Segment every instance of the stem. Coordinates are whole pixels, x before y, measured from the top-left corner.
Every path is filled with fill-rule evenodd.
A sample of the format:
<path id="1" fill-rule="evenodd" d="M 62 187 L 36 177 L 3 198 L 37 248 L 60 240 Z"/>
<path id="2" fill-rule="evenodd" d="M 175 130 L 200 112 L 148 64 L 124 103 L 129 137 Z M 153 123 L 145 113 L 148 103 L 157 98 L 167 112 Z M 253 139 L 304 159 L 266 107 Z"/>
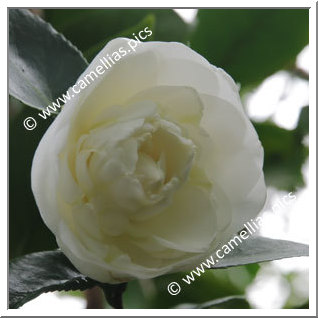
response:
<path id="1" fill-rule="evenodd" d="M 86 304 L 86 309 L 104 309 L 104 298 L 102 290 L 98 287 L 96 286 L 92 288 L 85 290 L 84 293 L 86 297 L 87 305 Z"/>

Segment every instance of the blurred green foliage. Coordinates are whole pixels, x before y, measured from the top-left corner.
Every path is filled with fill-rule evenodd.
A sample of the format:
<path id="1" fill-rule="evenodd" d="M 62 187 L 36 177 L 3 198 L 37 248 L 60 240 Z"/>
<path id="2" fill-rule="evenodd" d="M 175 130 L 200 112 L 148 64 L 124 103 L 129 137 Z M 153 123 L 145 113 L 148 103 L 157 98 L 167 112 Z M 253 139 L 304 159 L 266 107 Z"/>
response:
<path id="1" fill-rule="evenodd" d="M 191 37 L 191 47 L 203 55 L 213 64 L 223 68 L 233 77 L 235 81 L 240 83 L 242 87 L 259 83 L 264 79 L 275 72 L 283 68 L 289 67 L 303 47 L 308 43 L 309 31 L 309 10 L 301 9 L 211 9 L 209 10 L 199 10 L 198 17 L 198 23 Z"/>
<path id="2" fill-rule="evenodd" d="M 184 42 L 187 40 L 188 26 L 173 10 L 169 9 L 76 9 L 46 9 L 44 13 L 46 21 L 52 24 L 55 29 L 63 34 L 84 53 L 88 51 L 98 43 L 102 43 L 107 39 L 112 39 L 119 35 L 125 36 L 130 38 L 134 38 L 133 33 L 142 30 L 144 27 L 138 28 L 138 24 L 144 19 L 150 15 L 154 16 L 149 25 L 154 34 L 153 40 L 162 41 L 173 41 Z"/>
<path id="3" fill-rule="evenodd" d="M 208 271 L 201 277 L 197 277 L 195 281 L 188 285 L 181 280 L 189 273 L 179 273 L 162 276 L 151 280 L 139 281 L 133 281 L 129 283 L 126 293 L 124 295 L 124 302 L 125 308 L 173 308 L 182 304 L 189 303 L 200 305 L 211 300 L 225 297 L 231 295 L 244 295 L 246 287 L 252 282 L 256 275 L 259 268 L 259 264 L 251 264 L 249 265 Z M 172 282 L 178 282 L 182 289 L 178 295 L 172 296 L 167 291 L 167 286 Z"/>
<path id="4" fill-rule="evenodd" d="M 154 30 L 155 26 L 155 16 L 152 14 L 150 14 L 144 17 L 142 21 L 131 27 L 125 30 L 118 33 L 114 36 L 109 37 L 111 38 L 106 38 L 102 40 L 95 45 L 84 51 L 84 55 L 87 59 L 88 61 L 92 60 L 95 56 L 108 42 L 114 38 L 121 37 L 131 38 L 135 33 L 137 37 L 140 30 L 144 30 L 147 27 L 151 30 Z M 154 36 L 154 31 L 152 31 L 152 32 L 151 36 L 147 37 L 145 41 L 149 41 L 153 40 Z"/>
<path id="5" fill-rule="evenodd" d="M 85 57 L 89 60 L 111 39 L 118 36 L 132 37 L 133 33 L 149 25 L 153 32 L 151 40 L 184 42 L 200 53 L 212 63 L 225 69 L 235 80 L 241 84 L 245 92 L 259 84 L 268 76 L 279 70 L 292 68 L 297 55 L 308 42 L 308 10 L 298 9 L 288 10 L 284 9 L 258 10 L 245 9 L 235 10 L 211 9 L 200 9 L 193 25 L 187 25 L 172 9 L 44 9 L 44 18 L 84 53 Z M 51 123 L 51 119 L 39 121 L 39 125 L 34 131 L 26 131 L 23 125 L 24 118 L 36 115 L 35 110 L 26 107 L 13 99 L 9 99 L 11 105 L 9 138 L 9 171 L 10 237 L 10 258 L 35 251 L 51 249 L 56 246 L 54 237 L 44 224 L 37 209 L 31 190 L 30 171 L 34 152 L 44 132 Z M 146 281 L 133 281 L 128 284 L 128 289 L 124 296 L 125 308 L 171 308 L 185 304 L 200 304 L 231 295 L 244 295 L 246 287 L 252 282 L 260 266 L 256 264 L 241 267 L 209 271 L 189 286 L 185 286 L 181 293 L 176 296 L 169 295 L 165 287 L 172 281 L 180 281 L 184 273 L 173 274 Z M 267 184 L 286 191 L 294 191 L 304 186 L 304 182 L 301 169 L 308 156 L 308 148 L 303 139 L 308 135 L 308 106 L 303 108 L 297 126 L 294 130 L 287 130 L 277 126 L 272 122 L 254 123 L 265 151 L 264 171 Z M 247 308 L 249 304 L 231 300 L 227 305 L 233 308 Z"/>
<path id="6" fill-rule="evenodd" d="M 276 126 L 273 122 L 269 121 L 254 124 L 265 151 L 264 165 L 264 169 L 266 184 L 276 187 L 277 189 L 289 191 L 295 191 L 299 188 L 304 186 L 304 181 L 302 173 L 302 167 L 308 157 L 309 150 L 307 145 L 304 142 L 304 138 L 308 135 L 309 121 L 309 107 L 307 106 L 302 108 L 296 129 L 289 130 Z"/>

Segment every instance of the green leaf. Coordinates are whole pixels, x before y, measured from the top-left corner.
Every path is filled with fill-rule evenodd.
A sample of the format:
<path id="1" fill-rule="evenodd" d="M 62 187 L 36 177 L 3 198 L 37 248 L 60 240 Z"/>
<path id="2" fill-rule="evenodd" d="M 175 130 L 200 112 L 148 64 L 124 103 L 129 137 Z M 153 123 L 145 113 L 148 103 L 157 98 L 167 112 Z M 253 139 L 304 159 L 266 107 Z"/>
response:
<path id="1" fill-rule="evenodd" d="M 308 44 L 309 30 L 309 9 L 200 9 L 197 16 L 198 22 L 191 39 L 191 47 L 196 50 L 214 64 L 225 69 L 233 78 L 243 86 L 260 83 L 264 79 L 275 72 L 283 68 L 289 67 L 303 47 Z"/>
<path id="2" fill-rule="evenodd" d="M 60 96 L 73 84 L 86 67 L 87 63 L 81 53 L 68 41 L 60 34 L 55 31 L 52 26 L 47 23 L 27 10 L 23 9 L 9 9 L 9 93 L 27 105 L 40 109 L 47 107 L 51 102 Z"/>
<path id="3" fill-rule="evenodd" d="M 249 304 L 245 298 L 246 297 L 242 296 L 234 295 L 236 296 L 231 296 L 210 300 L 212 301 L 205 302 L 201 304 L 190 304 L 188 303 L 179 305 L 174 308 L 181 309 L 239 309 L 248 309 L 250 308 Z"/>
<path id="4" fill-rule="evenodd" d="M 213 268 L 225 268 L 229 267 L 261 262 L 293 257 L 308 256 L 309 254 L 309 249 L 308 245 L 303 244 L 290 241 L 265 238 L 265 237 L 256 236 L 254 237 L 250 237 L 241 243 L 239 241 L 237 246 L 232 243 L 235 248 L 231 250 L 230 254 L 224 255 L 223 259 L 218 259 L 218 263 L 213 266 Z"/>
<path id="5" fill-rule="evenodd" d="M 57 248 L 56 241 L 54 236 L 44 223 L 38 210 L 31 188 L 31 169 L 34 153 L 44 133 L 52 122 L 52 117 L 45 120 L 39 120 L 36 129 L 28 131 L 24 128 L 23 123 L 24 119 L 30 116 L 36 118 L 38 111 L 34 108 L 25 106 L 11 96 L 10 98 L 9 143 L 9 207 L 9 251 L 10 259 L 25 254 L 43 250 L 49 250 Z"/>
<path id="6" fill-rule="evenodd" d="M 125 290 L 126 284 L 113 285 L 100 283 L 85 276 L 77 270 L 59 249 L 54 251 L 48 251 L 29 254 L 10 262 L 9 267 L 9 308 L 17 308 L 45 292 L 79 290 L 83 290 L 98 286 L 102 288 L 110 305 L 116 308 L 122 308 L 122 294 Z"/>
<path id="7" fill-rule="evenodd" d="M 48 252 L 40 252 L 27 255 L 10 262 L 9 277 L 9 308 L 17 308 L 43 293 L 51 291 L 85 290 L 94 286 L 95 282 L 87 278 L 78 272 L 68 260 L 61 251 L 50 251 Z"/>
<path id="8" fill-rule="evenodd" d="M 152 14 L 155 18 L 155 25 L 153 31 L 154 35 L 153 39 L 157 41 L 173 41 L 186 42 L 188 33 L 188 26 L 172 9 L 45 9 L 45 19 L 55 27 L 58 31 L 62 33 L 83 52 L 88 52 L 93 47 L 101 43 L 107 39 L 112 39 L 123 33 L 129 38 L 133 38 L 134 28 L 131 34 L 125 32 L 135 26 L 148 16 Z"/>

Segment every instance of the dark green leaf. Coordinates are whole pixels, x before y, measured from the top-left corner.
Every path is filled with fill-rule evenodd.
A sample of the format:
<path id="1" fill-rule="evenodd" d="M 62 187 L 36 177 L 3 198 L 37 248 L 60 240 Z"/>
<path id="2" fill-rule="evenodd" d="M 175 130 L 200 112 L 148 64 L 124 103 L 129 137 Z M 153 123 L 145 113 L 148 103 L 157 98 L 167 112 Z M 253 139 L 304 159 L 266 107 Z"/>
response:
<path id="1" fill-rule="evenodd" d="M 29 254 L 10 262 L 9 271 L 9 308 L 17 308 L 45 292 L 79 290 L 85 290 L 97 286 L 101 287 L 104 291 L 106 298 L 114 308 L 122 308 L 122 295 L 125 290 L 126 284 L 113 285 L 100 283 L 85 276 L 78 271 L 59 249 L 54 251 L 48 251 Z"/>
<path id="2" fill-rule="evenodd" d="M 136 25 L 143 19 L 150 14 L 155 16 L 155 26 L 153 30 L 154 35 L 153 39 L 157 41 L 174 41 L 185 42 L 187 38 L 188 28 L 187 24 L 171 9 L 45 9 L 45 19 L 55 27 L 60 32 L 61 32 L 81 50 L 86 53 L 93 47 L 101 43 L 107 39 L 111 39 L 124 32 L 126 37 L 133 38 L 134 29 L 131 34 L 125 32 Z"/>
<path id="3" fill-rule="evenodd" d="M 85 290 L 92 287 L 97 284 L 95 281 L 88 279 L 83 275 L 77 271 L 61 251 L 50 251 L 46 252 L 40 252 L 26 255 L 10 262 L 9 277 L 9 308 L 17 308 L 43 293 L 53 291 Z"/>
<path id="4" fill-rule="evenodd" d="M 86 67 L 87 63 L 80 52 L 68 41 L 60 34 L 55 31 L 50 25 L 28 11 L 24 9 L 9 9 L 9 91 L 11 95 L 28 105 L 40 109 L 46 107 L 54 100 L 60 96 L 73 84 Z"/>
<path id="5" fill-rule="evenodd" d="M 224 258 L 218 260 L 217 264 L 212 267 L 214 268 L 223 268 L 261 262 L 293 257 L 308 256 L 309 254 L 309 249 L 308 245 L 303 244 L 290 241 L 282 240 L 271 239 L 263 237 L 255 236 L 242 241 L 242 243 L 238 242 L 238 246 L 234 245 L 235 248 L 228 254 L 224 256 Z"/>
<path id="6" fill-rule="evenodd" d="M 245 298 L 244 296 L 240 296 L 234 295 L 236 296 L 230 296 L 222 298 L 216 299 L 200 304 L 182 304 L 177 306 L 176 308 L 181 309 L 239 309 L 248 309 L 250 308 L 249 304 Z"/>
<path id="7" fill-rule="evenodd" d="M 297 55 L 308 42 L 309 32 L 309 9 L 201 9 L 198 13 L 198 24 L 192 36 L 191 47 L 196 50 L 204 56 L 212 63 L 223 68 L 238 82 L 243 86 L 259 83 L 268 76 L 281 69 L 289 66 L 295 59 Z"/>
<path id="8" fill-rule="evenodd" d="M 18 101 L 11 97 L 10 102 L 9 141 L 9 204 L 10 208 L 9 213 L 9 252 L 10 258 L 14 258 L 29 253 L 37 251 L 55 249 L 57 246 L 54 236 L 44 223 L 37 208 L 31 188 L 31 167 L 34 153 L 43 135 L 51 123 L 52 117 L 45 120 L 39 120 L 36 128 L 31 131 L 26 130 L 23 125 L 24 119 L 30 116 L 36 118 L 38 112 L 35 108 L 24 106 Z"/>

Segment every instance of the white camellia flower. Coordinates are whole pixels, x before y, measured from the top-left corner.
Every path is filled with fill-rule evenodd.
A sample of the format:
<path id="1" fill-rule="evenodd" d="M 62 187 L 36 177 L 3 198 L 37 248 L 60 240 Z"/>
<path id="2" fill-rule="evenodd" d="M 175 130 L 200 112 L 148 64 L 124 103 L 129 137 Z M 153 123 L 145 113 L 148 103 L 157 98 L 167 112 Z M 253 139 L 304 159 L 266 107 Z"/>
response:
<path id="1" fill-rule="evenodd" d="M 138 45 L 135 52 L 128 54 L 97 78 L 79 94 L 68 102 L 44 135 L 35 153 L 32 169 L 32 188 L 43 220 L 54 234 L 61 249 L 80 272 L 100 282 L 117 283 L 137 278 L 142 279 L 151 278 L 167 273 L 192 269 L 242 228 L 244 223 L 257 215 L 263 206 L 266 194 L 263 172 L 263 149 L 256 133 L 242 107 L 237 87 L 231 77 L 188 47 L 180 43 L 146 42 Z M 100 52 L 80 78 L 96 69 L 103 57 L 127 45 L 128 39 L 119 38 L 112 41 Z"/>

